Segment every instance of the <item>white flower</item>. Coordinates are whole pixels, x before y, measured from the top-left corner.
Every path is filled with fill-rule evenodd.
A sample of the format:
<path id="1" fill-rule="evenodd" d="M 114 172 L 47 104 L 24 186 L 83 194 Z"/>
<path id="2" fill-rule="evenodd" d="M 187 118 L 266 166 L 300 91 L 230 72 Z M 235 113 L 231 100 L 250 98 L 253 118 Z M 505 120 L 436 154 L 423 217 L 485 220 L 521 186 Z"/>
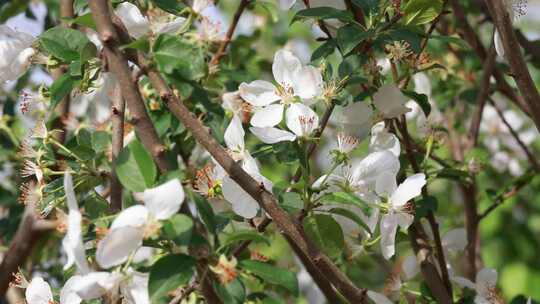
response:
<path id="1" fill-rule="evenodd" d="M 85 301 L 99 298 L 110 292 L 113 292 L 118 289 L 120 283 L 123 277 L 120 273 L 116 272 L 111 273 L 107 272 L 91 272 L 85 275 L 76 275 L 71 277 L 65 284 L 60 293 L 60 304 L 78 304 L 85 300 Z"/>
<path id="2" fill-rule="evenodd" d="M 138 39 L 151 32 L 155 34 L 176 33 L 185 23 L 185 18 L 181 17 L 177 17 L 171 14 L 149 20 L 143 16 L 137 6 L 128 2 L 123 2 L 117 6 L 115 12 L 121 20 L 130 35 L 135 38 Z"/>
<path id="3" fill-rule="evenodd" d="M 364 139 L 368 134 L 371 127 L 372 121 L 373 111 L 370 105 L 364 102 L 356 102 L 349 105 L 343 108 L 342 117 L 341 122 L 343 126 L 344 132 L 348 134 L 356 137 L 360 140 Z"/>
<path id="4" fill-rule="evenodd" d="M 167 219 L 177 213 L 183 203 L 185 195 L 181 184 L 178 179 L 173 179 L 157 187 L 145 190 L 144 192 L 135 194 L 136 198 L 143 201 L 145 205 L 136 205 L 123 210 L 112 223 L 110 231 L 105 238 L 98 243 L 96 254 L 96 260 L 101 267 L 106 269 L 120 264 L 126 261 L 130 255 L 142 245 L 142 241 L 144 237 L 153 234 L 159 227 L 157 221 Z"/>
<path id="5" fill-rule="evenodd" d="M 70 110 L 76 117 L 90 117 L 91 120 L 99 124 L 103 123 L 108 120 L 111 114 L 111 100 L 114 98 L 120 98 L 116 79 L 112 73 L 105 72 L 100 74 L 94 84 L 95 87 L 83 94 L 72 94 L 72 101 L 70 105 Z"/>
<path id="6" fill-rule="evenodd" d="M 318 127 L 319 121 L 319 117 L 312 109 L 305 105 L 300 103 L 295 103 L 290 105 L 286 113 L 286 125 L 293 133 L 273 127 L 251 127 L 250 131 L 263 142 L 268 144 L 272 144 L 283 141 L 293 141 L 297 138 L 308 138 Z"/>
<path id="7" fill-rule="evenodd" d="M 36 52 L 31 46 L 35 39 L 34 37 L 26 33 L 17 31 L 12 29 L 6 25 L 0 25 L 0 70 L 2 71 L 0 74 L 0 83 L 16 79 L 24 73 L 28 68 L 31 62 L 31 58 Z"/>
<path id="8" fill-rule="evenodd" d="M 281 122 L 285 106 L 291 105 L 298 96 L 304 103 L 312 103 L 316 97 L 320 96 L 322 92 L 323 86 L 322 76 L 319 70 L 312 66 L 303 66 L 300 60 L 293 54 L 289 51 L 283 50 L 279 50 L 275 55 L 272 69 L 274 77 L 279 86 L 277 87 L 267 81 L 261 80 L 257 80 L 250 83 L 242 83 L 239 88 L 240 94 L 242 98 L 255 107 L 255 112 L 251 120 L 252 126 L 262 128 L 275 126 Z M 286 112 L 294 111 L 294 107 L 289 107 Z"/>
<path id="9" fill-rule="evenodd" d="M 391 133 L 386 130 L 384 121 L 374 125 L 371 131 L 371 135 L 369 149 L 370 152 L 382 151 L 386 150 L 394 154 L 398 158 L 400 154 L 400 143 L 398 139 L 395 135 Z"/>
<path id="10" fill-rule="evenodd" d="M 86 259 L 84 246 L 82 236 L 81 226 L 82 220 L 82 216 L 78 207 L 73 186 L 73 182 L 70 174 L 67 170 L 64 175 L 64 189 L 66 197 L 66 203 L 69 211 L 68 216 L 67 232 L 62 242 L 62 247 L 68 257 L 63 269 L 66 270 L 70 268 L 73 264 L 76 264 L 77 268 L 80 273 L 85 274 L 89 272 L 89 267 Z"/>
<path id="11" fill-rule="evenodd" d="M 42 277 L 34 277 L 26 288 L 25 295 L 26 300 L 28 304 L 49 304 L 54 303 L 53 296 L 51 289 L 48 283 L 44 281 Z"/>
<path id="12" fill-rule="evenodd" d="M 194 0 L 192 6 L 193 11 L 200 13 L 206 9 L 209 6 L 213 5 L 213 1 L 211 0 Z"/>
<path id="13" fill-rule="evenodd" d="M 378 178 L 376 182 L 376 191 L 379 197 L 387 200 L 381 204 L 387 209 L 388 213 L 382 216 L 380 224 L 381 236 L 381 250 L 384 258 L 388 259 L 394 255 L 395 251 L 395 237 L 398 225 L 403 229 L 407 229 L 412 223 L 414 219 L 409 201 L 421 194 L 421 190 L 426 183 L 425 175 L 421 173 L 410 176 L 404 182 L 397 186 L 394 174 L 383 173 Z"/>
<path id="14" fill-rule="evenodd" d="M 396 85 L 392 84 L 387 84 L 380 87 L 373 97 L 373 102 L 375 106 L 379 111 L 385 119 L 397 118 L 402 115 L 412 110 L 408 108 L 405 105 L 408 100 L 406 97 Z"/>
<path id="15" fill-rule="evenodd" d="M 272 183 L 261 175 L 257 164 L 255 160 L 245 148 L 244 137 L 245 133 L 240 120 L 235 114 L 232 119 L 228 127 L 225 132 L 224 138 L 227 146 L 234 160 L 239 161 L 243 169 L 255 179 L 262 184 L 266 190 L 271 191 L 272 187 Z M 252 218 L 256 216 L 259 209 L 259 204 L 232 179 L 228 176 L 224 176 L 222 180 L 222 190 L 224 198 L 232 205 L 232 208 L 235 213 L 245 218 Z"/>
<path id="16" fill-rule="evenodd" d="M 350 136 L 340 132 L 340 133 L 337 134 L 337 144 L 338 150 L 342 153 L 348 154 L 349 153 L 356 148 L 359 142 L 358 138 L 354 137 L 355 136 Z"/>
<path id="17" fill-rule="evenodd" d="M 476 291 L 477 294 L 474 300 L 476 304 L 484 304 L 501 303 L 505 303 L 501 299 L 498 293 L 496 288 L 497 278 L 498 277 L 496 269 L 484 268 L 476 274 L 475 283 L 474 283 L 467 279 L 462 277 L 453 277 L 450 279 L 462 287 L 465 287 Z"/>

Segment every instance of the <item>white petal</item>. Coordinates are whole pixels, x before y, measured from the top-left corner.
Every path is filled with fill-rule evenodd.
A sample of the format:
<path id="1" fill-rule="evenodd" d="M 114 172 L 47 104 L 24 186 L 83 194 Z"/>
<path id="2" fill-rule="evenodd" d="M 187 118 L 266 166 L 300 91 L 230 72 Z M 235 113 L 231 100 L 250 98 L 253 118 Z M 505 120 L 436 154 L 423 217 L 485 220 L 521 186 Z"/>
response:
<path id="1" fill-rule="evenodd" d="M 80 296 L 79 296 L 74 288 L 84 276 L 76 275 L 67 280 L 60 293 L 60 304 L 78 304 L 82 302 L 82 300 Z"/>
<path id="2" fill-rule="evenodd" d="M 396 175 L 397 175 L 400 167 L 399 159 L 389 151 L 380 151 L 378 152 L 371 153 L 367 156 L 360 162 L 356 165 L 353 168 L 352 178 L 354 182 L 361 182 L 367 185 L 375 184 L 377 177 L 384 172 L 390 173 Z"/>
<path id="3" fill-rule="evenodd" d="M 495 49 L 498 56 L 499 56 L 502 58 L 504 58 L 505 54 L 505 50 L 503 44 L 499 31 L 496 29 L 495 28 L 494 41 Z"/>
<path id="4" fill-rule="evenodd" d="M 320 96 L 322 94 L 323 86 L 323 81 L 321 73 L 318 69 L 312 66 L 305 66 L 295 72 L 294 76 L 293 83 L 294 94 L 302 98 L 302 99 L 309 100 L 316 97 Z"/>
<path id="5" fill-rule="evenodd" d="M 451 230 L 445 234 L 442 238 L 442 243 L 443 247 L 450 251 L 463 251 L 467 244 L 467 239 L 466 230 L 463 228 L 458 228 L 460 229 L 455 229 Z"/>
<path id="6" fill-rule="evenodd" d="M 385 295 L 372 291 L 368 290 L 367 293 L 368 297 L 376 304 L 393 304 Z"/>
<path id="7" fill-rule="evenodd" d="M 267 81 L 260 80 L 256 80 L 250 83 L 244 83 L 240 84 L 239 89 L 240 96 L 247 102 L 254 106 L 260 107 L 262 106 L 266 106 L 277 101 L 281 99 L 276 93 L 276 87 L 271 83 Z"/>
<path id="8" fill-rule="evenodd" d="M 149 260 L 154 256 L 155 250 L 153 247 L 141 246 L 135 253 L 133 257 L 133 263 L 140 263 Z"/>
<path id="9" fill-rule="evenodd" d="M 420 195 L 422 189 L 426 183 L 425 175 L 423 173 L 419 173 L 408 177 L 404 182 L 400 184 L 396 190 L 392 195 L 390 199 L 392 205 L 395 207 L 403 206 L 405 204 L 410 200 Z"/>
<path id="10" fill-rule="evenodd" d="M 295 103 L 290 105 L 286 112 L 286 123 L 288 128 L 299 137 L 305 137 L 310 135 L 314 130 L 318 128 L 319 123 L 319 119 L 317 114 L 309 107 L 301 103 Z"/>
<path id="11" fill-rule="evenodd" d="M 397 221 L 398 219 L 398 224 L 402 229 L 406 229 L 412 224 L 414 220 L 414 216 L 412 214 L 406 213 L 396 213 Z"/>
<path id="12" fill-rule="evenodd" d="M 357 102 L 349 105 L 343 108 L 342 116 L 343 116 L 341 120 L 343 125 L 344 130 L 347 134 L 352 135 L 358 137 L 360 141 L 365 138 L 369 131 L 371 127 L 371 121 L 373 113 L 371 106 L 364 102 Z"/>
<path id="13" fill-rule="evenodd" d="M 498 275 L 496 270 L 494 269 L 488 268 L 484 268 L 478 272 L 476 276 L 476 283 L 477 293 L 482 296 L 490 294 L 490 290 L 496 286 Z"/>
<path id="14" fill-rule="evenodd" d="M 82 236 L 81 226 L 82 222 L 82 216 L 79 210 L 74 191 L 73 186 L 72 178 L 69 172 L 66 171 L 64 178 L 64 189 L 65 191 L 67 204 L 69 209 L 68 218 L 67 232 L 62 241 L 63 249 L 68 257 L 63 269 L 66 270 L 72 266 L 75 262 L 80 273 L 86 274 L 85 273 L 89 272 L 89 267 L 86 259 Z"/>
<path id="15" fill-rule="evenodd" d="M 259 209 L 258 203 L 244 190 L 233 180 L 229 176 L 223 177 L 222 185 L 222 189 L 224 197 L 232 206 L 234 212 L 240 216 L 247 218 L 252 218 L 256 216 Z"/>
<path id="16" fill-rule="evenodd" d="M 399 89 L 396 85 L 392 84 L 387 84 L 380 87 L 378 91 L 374 94 L 373 98 L 373 102 L 376 108 L 383 114 L 384 118 L 395 118 L 410 111 L 405 105 L 408 100 Z"/>
<path id="17" fill-rule="evenodd" d="M 128 273 L 129 279 L 126 284 L 122 286 L 122 294 L 125 296 L 128 303 L 139 304 L 149 304 L 150 300 L 148 290 L 148 285 L 149 275 L 145 273 L 142 273 L 130 270 Z"/>
<path id="18" fill-rule="evenodd" d="M 136 198 L 142 200 L 150 213 L 155 218 L 159 220 L 164 220 L 169 218 L 178 212 L 185 198 L 185 194 L 182 186 L 179 180 L 175 178 L 165 183 L 153 188 L 147 189 L 144 192 L 136 194 Z"/>
<path id="19" fill-rule="evenodd" d="M 432 89 L 431 82 L 428 76 L 423 72 L 418 73 L 414 74 L 413 78 L 415 86 L 415 91 L 420 94 L 424 94 L 429 97 L 430 96 L 431 96 Z"/>
<path id="20" fill-rule="evenodd" d="M 397 188 L 396 176 L 393 174 L 389 172 L 383 172 L 377 177 L 376 182 L 376 192 L 379 196 L 384 197 L 389 197 Z"/>
<path id="21" fill-rule="evenodd" d="M 48 283 L 44 281 L 42 277 L 36 277 L 31 280 L 25 292 L 25 297 L 28 304 L 48 304 L 53 301 L 53 297 L 51 289 Z"/>
<path id="22" fill-rule="evenodd" d="M 255 127 L 251 127 L 250 130 L 253 134 L 263 142 L 267 144 L 273 144 L 278 142 L 287 141 L 293 141 L 297 138 L 293 133 L 276 128 L 272 127 L 260 128 Z"/>
<path id="23" fill-rule="evenodd" d="M 395 238 L 398 225 L 398 220 L 396 215 L 392 214 L 387 214 L 382 217 L 380 225 L 381 241 L 380 239 L 381 250 L 383 257 L 388 260 L 395 254 Z"/>
<path id="24" fill-rule="evenodd" d="M 113 230 L 124 227 L 133 227 L 138 228 L 143 226 L 147 223 L 149 215 L 149 211 L 147 207 L 142 205 L 135 205 L 121 211 L 115 219 L 109 229 Z"/>
<path id="25" fill-rule="evenodd" d="M 285 89 L 294 88 L 295 75 L 302 67 L 300 59 L 295 56 L 292 52 L 285 50 L 280 50 L 275 53 L 272 69 L 275 80 Z"/>
<path id="26" fill-rule="evenodd" d="M 407 280 L 409 280 L 416 276 L 419 272 L 419 266 L 415 255 L 408 255 L 404 260 L 402 265 L 402 269 L 404 273 Z"/>
<path id="27" fill-rule="evenodd" d="M 372 152 L 387 150 L 393 153 L 397 157 L 399 157 L 401 149 L 400 148 L 400 143 L 397 137 L 393 134 L 387 131 L 384 125 L 384 121 L 375 125 L 371 130 L 371 136 L 370 140 L 369 151 Z"/>
<path id="28" fill-rule="evenodd" d="M 262 128 L 267 127 L 271 127 L 275 126 L 280 123 L 283 117 L 283 113 L 284 107 L 282 104 L 272 104 L 256 110 L 250 121 L 252 126 Z"/>
<path id="29" fill-rule="evenodd" d="M 157 34 L 174 34 L 178 32 L 184 25 L 186 21 L 186 18 L 181 17 L 177 17 L 171 21 L 163 22 L 152 22 L 151 27 L 152 27 L 152 31 Z"/>
<path id="30" fill-rule="evenodd" d="M 98 298 L 102 296 L 109 291 L 117 287 L 122 277 L 119 273 L 99 272 L 92 272 L 76 280 L 73 283 L 71 288 L 75 291 L 80 298 L 84 300 L 89 300 Z"/>
<path id="31" fill-rule="evenodd" d="M 239 91 L 235 91 L 233 92 L 227 92 L 222 95 L 222 104 L 221 104 L 224 109 L 233 113 L 234 114 L 239 114 L 242 110 L 242 104 L 243 102 L 241 98 L 240 99 Z"/>
<path id="32" fill-rule="evenodd" d="M 148 21 L 141 13 L 137 6 L 128 2 L 123 2 L 117 6 L 115 12 L 121 20 L 128 32 L 131 36 L 137 39 L 147 34 L 150 30 L 150 26 Z"/>
<path id="33" fill-rule="evenodd" d="M 224 133 L 224 138 L 226 145 L 230 150 L 239 152 L 243 151 L 245 147 L 244 140 L 245 132 L 242 126 L 242 123 L 239 117 L 235 115 L 233 115 L 232 119 Z"/>
<path id="34" fill-rule="evenodd" d="M 472 290 L 476 290 L 476 286 L 473 282 L 466 278 L 457 276 L 455 276 L 450 278 L 451 280 L 463 288 L 468 288 Z"/>
<path id="35" fill-rule="evenodd" d="M 105 269 L 124 263 L 128 258 L 130 254 L 136 250 L 142 245 L 143 235 L 143 230 L 138 228 L 130 227 L 124 227 L 112 230 L 107 234 L 105 238 L 100 241 L 97 246 L 96 259 L 100 266 Z"/>

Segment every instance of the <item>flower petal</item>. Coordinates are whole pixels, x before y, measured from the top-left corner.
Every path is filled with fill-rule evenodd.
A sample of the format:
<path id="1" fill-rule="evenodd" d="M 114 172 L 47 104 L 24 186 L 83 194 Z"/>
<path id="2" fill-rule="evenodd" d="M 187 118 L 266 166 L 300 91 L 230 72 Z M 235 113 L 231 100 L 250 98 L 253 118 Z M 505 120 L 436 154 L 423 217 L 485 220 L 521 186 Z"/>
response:
<path id="1" fill-rule="evenodd" d="M 425 174 L 419 173 L 408 177 L 404 182 L 400 184 L 396 190 L 392 195 L 390 199 L 391 203 L 394 207 L 398 207 L 402 206 L 412 199 L 420 195 L 422 189 L 426 183 Z"/>
<path id="2" fill-rule="evenodd" d="M 450 278 L 450 280 L 454 282 L 463 288 L 468 288 L 475 291 L 476 287 L 475 283 L 466 278 L 457 276 L 455 276 Z"/>
<path id="3" fill-rule="evenodd" d="M 309 100 L 321 95 L 323 90 L 323 81 L 322 76 L 320 70 L 312 66 L 305 66 L 296 71 L 293 75 L 293 84 L 294 94 L 305 100 Z"/>
<path id="4" fill-rule="evenodd" d="M 464 249 L 467 244 L 467 239 L 466 230 L 463 228 L 457 228 L 459 229 L 454 229 L 447 232 L 442 238 L 442 243 L 443 247 L 450 251 L 455 251 L 453 252 L 465 250 Z"/>
<path id="5" fill-rule="evenodd" d="M 229 176 L 223 177 L 222 186 L 222 190 L 224 197 L 232 206 L 233 211 L 240 216 L 247 218 L 252 218 L 256 216 L 259 209 L 260 209 L 258 203 L 243 189 L 233 180 Z"/>
<path id="6" fill-rule="evenodd" d="M 360 141 L 365 138 L 369 132 L 371 127 L 371 123 L 373 112 L 371 106 L 364 102 L 357 102 L 349 105 L 343 108 L 342 115 L 342 119 L 341 119 L 345 133 L 358 137 Z"/>
<path id="7" fill-rule="evenodd" d="M 396 118 L 403 114 L 404 114 L 412 110 L 404 106 L 408 100 L 403 94 L 397 86 L 393 84 L 387 84 L 380 87 L 378 91 L 373 95 L 373 102 L 376 108 L 383 114 L 384 118 L 390 119 L 391 118 Z"/>
<path id="8" fill-rule="evenodd" d="M 272 104 L 256 110 L 250 121 L 252 126 L 262 128 L 267 127 L 271 127 L 275 126 L 280 123 L 283 117 L 283 113 L 284 107 L 282 104 Z"/>
<path id="9" fill-rule="evenodd" d="M 397 230 L 398 224 L 398 220 L 396 215 L 392 214 L 388 214 L 383 216 L 381 220 L 380 227 L 381 241 L 380 239 L 381 250 L 383 257 L 388 260 L 395 254 L 395 237 Z"/>
<path id="10" fill-rule="evenodd" d="M 89 300 L 99 298 L 109 291 L 114 289 L 116 289 L 122 278 L 122 275 L 116 272 L 111 273 L 107 272 L 92 272 L 76 280 L 72 283 L 71 287 L 77 294 L 81 299 L 85 300 Z"/>
<path id="11" fill-rule="evenodd" d="M 377 177 L 376 182 L 375 189 L 377 194 L 382 197 L 389 197 L 397 188 L 396 176 L 393 174 L 389 172 L 383 172 Z"/>
<path id="12" fill-rule="evenodd" d="M 165 183 L 153 188 L 147 189 L 144 192 L 136 194 L 136 198 L 142 200 L 150 213 L 157 219 L 160 220 L 168 219 L 179 211 L 182 204 L 185 198 L 185 194 L 182 186 L 179 180 L 175 178 Z"/>
<path id="13" fill-rule="evenodd" d="M 502 58 L 504 58 L 505 54 L 505 50 L 503 44 L 499 31 L 496 29 L 495 28 L 494 41 L 495 49 L 498 56 L 499 56 Z"/>
<path id="14" fill-rule="evenodd" d="M 164 21 L 152 22 L 151 26 L 152 30 L 155 34 L 174 34 L 178 32 L 185 24 L 186 20 L 186 18 L 181 17 L 177 17 L 170 21 Z M 164 19 L 168 19 L 168 15 L 167 17 L 166 15 Z"/>
<path id="15" fill-rule="evenodd" d="M 420 271 L 418 263 L 415 255 L 408 255 L 404 260 L 402 265 L 402 269 L 404 273 L 407 280 L 409 280 L 416 276 L 419 272 Z"/>
<path id="16" fill-rule="evenodd" d="M 370 152 L 374 152 L 378 151 L 387 150 L 393 153 L 397 157 L 399 157 L 401 150 L 399 141 L 397 137 L 386 130 L 384 123 L 384 121 L 375 125 L 371 130 L 371 135 L 369 149 Z"/>
<path id="17" fill-rule="evenodd" d="M 125 209 L 120 212 L 111 225 L 110 230 L 114 230 L 119 228 L 128 227 L 133 227 L 138 228 L 143 226 L 148 222 L 149 211 L 147 207 L 142 205 L 135 205 Z"/>
<path id="18" fill-rule="evenodd" d="M 129 269 L 127 273 L 130 278 L 127 283 L 122 286 L 122 293 L 126 298 L 127 303 L 140 304 L 149 304 L 150 300 L 149 296 L 148 289 L 149 274 L 137 272 Z"/>
<path id="19" fill-rule="evenodd" d="M 272 68 L 273 74 L 275 79 L 283 88 L 287 89 L 294 88 L 295 74 L 302 68 L 302 64 L 299 58 L 295 56 L 292 52 L 283 49 L 276 52 L 273 63 Z"/>
<path id="20" fill-rule="evenodd" d="M 233 115 L 232 119 L 229 124 L 224 134 L 224 138 L 227 148 L 231 150 L 240 152 L 244 150 L 245 146 L 244 141 L 245 132 L 242 126 L 242 123 L 240 119 L 237 115 Z"/>
<path id="21" fill-rule="evenodd" d="M 82 298 L 79 296 L 74 288 L 79 283 L 82 278 L 83 280 L 83 276 L 79 275 L 74 275 L 66 281 L 60 293 L 60 304 L 78 304 L 82 302 Z"/>
<path id="22" fill-rule="evenodd" d="M 100 266 L 105 269 L 124 263 L 128 258 L 130 254 L 136 250 L 142 245 L 143 235 L 143 229 L 128 226 L 112 230 L 107 234 L 105 238 L 100 241 L 97 246 L 96 259 Z"/>
<path id="23" fill-rule="evenodd" d="M 303 137 L 308 136 L 318 127 L 319 122 L 319 118 L 317 114 L 309 107 L 301 103 L 295 103 L 290 105 L 286 112 L 286 123 L 288 128 L 299 137 Z"/>
<path id="24" fill-rule="evenodd" d="M 116 7 L 115 12 L 121 20 L 128 32 L 131 36 L 137 39 L 147 34 L 150 30 L 150 26 L 148 21 L 141 13 L 137 6 L 128 2 L 123 2 Z"/>
<path id="25" fill-rule="evenodd" d="M 250 130 L 253 134 L 263 142 L 267 144 L 273 144 L 278 142 L 287 141 L 293 141 L 297 138 L 293 133 L 276 128 L 272 127 L 259 128 L 257 127 L 251 127 Z"/>
<path id="26" fill-rule="evenodd" d="M 291 9 L 291 7 L 295 4 L 296 0 L 279 0 L 279 8 L 282 10 L 287 10 Z"/>
<path id="27" fill-rule="evenodd" d="M 478 272 L 476 276 L 476 289 L 477 293 L 481 296 L 489 295 L 491 290 L 496 286 L 498 277 L 497 271 L 494 269 L 488 268 L 484 268 Z"/>
<path id="28" fill-rule="evenodd" d="M 372 185 L 375 186 L 377 177 L 384 172 L 391 173 L 389 174 L 397 175 L 400 167 L 399 159 L 389 151 L 372 152 L 353 167 L 352 178 L 353 182 L 361 183 L 369 187 Z"/>
<path id="29" fill-rule="evenodd" d="M 40 277 L 34 277 L 31 281 L 26 289 L 25 293 L 25 297 L 28 304 L 48 304 L 53 301 L 53 297 L 51 289 L 48 283 L 44 281 L 44 279 Z"/>
<path id="30" fill-rule="evenodd" d="M 393 302 L 391 301 L 384 295 L 383 294 L 368 290 L 367 292 L 367 296 L 376 304 L 393 304 Z"/>
<path id="31" fill-rule="evenodd" d="M 260 80 L 256 80 L 250 83 L 244 83 L 240 84 L 239 89 L 240 96 L 247 102 L 254 106 L 260 107 L 268 105 L 277 101 L 281 99 L 276 93 L 276 87 L 271 83 L 267 81 Z"/>

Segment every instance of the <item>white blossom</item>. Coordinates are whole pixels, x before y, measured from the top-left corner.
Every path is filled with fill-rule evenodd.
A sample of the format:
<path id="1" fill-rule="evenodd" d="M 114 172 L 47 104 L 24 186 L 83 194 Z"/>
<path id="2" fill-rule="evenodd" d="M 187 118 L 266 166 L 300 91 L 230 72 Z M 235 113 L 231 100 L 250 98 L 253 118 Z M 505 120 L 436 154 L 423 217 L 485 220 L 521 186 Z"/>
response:
<path id="1" fill-rule="evenodd" d="M 53 302 L 53 295 L 51 289 L 49 285 L 43 278 L 39 277 L 34 277 L 26 288 L 25 295 L 26 300 L 28 304 L 49 304 Z"/>
<path id="2" fill-rule="evenodd" d="M 19 77 L 27 70 L 31 62 L 32 56 L 37 53 L 32 47 L 35 38 L 27 33 L 15 30 L 6 25 L 0 25 L 0 70 L 2 71 L 0 74 L 0 83 L 17 79 Z"/>
<path id="3" fill-rule="evenodd" d="M 373 102 L 376 108 L 385 119 L 396 118 L 412 110 L 408 108 L 405 105 L 408 100 L 406 97 L 396 85 L 392 84 L 385 84 L 379 88 L 377 92 L 373 95 Z"/>
<path id="4" fill-rule="evenodd" d="M 166 33 L 173 34 L 179 31 L 185 23 L 186 19 L 182 17 L 177 17 L 171 14 L 154 18 L 150 20 L 144 17 L 137 6 L 128 2 L 123 2 L 117 6 L 115 12 L 121 20 L 130 35 L 135 38 L 138 39 L 150 33 L 157 34 L 162 34 Z"/>

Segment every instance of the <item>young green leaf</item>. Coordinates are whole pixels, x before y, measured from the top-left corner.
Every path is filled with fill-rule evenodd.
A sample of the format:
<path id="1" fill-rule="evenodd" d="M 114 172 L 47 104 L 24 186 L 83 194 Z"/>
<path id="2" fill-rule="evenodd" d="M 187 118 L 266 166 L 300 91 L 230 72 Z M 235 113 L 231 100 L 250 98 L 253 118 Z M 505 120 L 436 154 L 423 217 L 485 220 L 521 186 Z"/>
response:
<path id="1" fill-rule="evenodd" d="M 299 292 L 298 282 L 295 273 L 291 271 L 285 269 L 279 268 L 270 264 L 252 260 L 244 260 L 239 262 L 239 267 L 250 272 L 259 277 L 264 281 L 268 283 L 284 287 L 289 291 L 296 296 Z"/>
<path id="2" fill-rule="evenodd" d="M 170 299 L 169 293 L 182 285 L 187 284 L 194 274 L 195 259 L 189 256 L 182 254 L 172 254 L 163 257 L 153 264 L 150 271 L 148 286 L 148 290 L 151 301 L 151 303 L 161 304 L 162 303 L 169 303 Z"/>
<path id="3" fill-rule="evenodd" d="M 157 174 L 157 170 L 150 154 L 138 140 L 134 140 L 126 147 L 121 151 L 117 159 L 116 170 L 118 177 L 123 186 L 132 191 L 137 192 L 141 192 L 154 184 Z"/>

